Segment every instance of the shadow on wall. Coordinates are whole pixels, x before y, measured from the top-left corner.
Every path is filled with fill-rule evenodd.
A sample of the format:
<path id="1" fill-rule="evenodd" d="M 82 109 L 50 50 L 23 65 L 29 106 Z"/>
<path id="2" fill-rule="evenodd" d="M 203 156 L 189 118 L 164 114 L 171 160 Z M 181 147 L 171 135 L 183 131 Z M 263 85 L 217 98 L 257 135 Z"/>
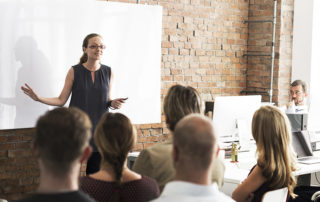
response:
<path id="1" fill-rule="evenodd" d="M 22 92 L 21 86 L 27 83 L 41 96 L 48 95 L 52 96 L 53 92 L 49 85 L 51 82 L 51 75 L 52 68 L 48 60 L 45 56 L 42 51 L 38 49 L 35 39 L 29 36 L 21 36 L 17 41 L 14 47 L 15 60 L 21 63 L 21 66 L 18 71 L 17 75 L 17 79 L 15 89 L 15 97 L 7 98 L 0 98 L 0 103 L 8 105 L 16 106 L 16 114 L 14 122 L 14 128 L 18 128 L 33 127 L 36 120 L 40 114 L 49 109 L 49 107 L 43 104 L 34 101 Z"/>

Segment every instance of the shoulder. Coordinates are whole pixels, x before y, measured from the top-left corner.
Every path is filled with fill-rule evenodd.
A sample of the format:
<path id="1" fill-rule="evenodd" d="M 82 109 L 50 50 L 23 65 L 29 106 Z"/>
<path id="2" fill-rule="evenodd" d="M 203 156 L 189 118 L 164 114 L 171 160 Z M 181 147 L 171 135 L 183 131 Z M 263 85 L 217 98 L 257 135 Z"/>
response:
<path id="1" fill-rule="evenodd" d="M 157 182 L 152 178 L 144 175 L 141 175 L 142 178 L 140 180 L 132 181 L 134 182 L 140 186 L 144 187 L 144 189 L 146 189 L 159 190 Z"/>
<path id="2" fill-rule="evenodd" d="M 86 190 L 91 188 L 92 187 L 97 185 L 96 179 L 95 181 L 93 178 L 92 178 L 88 176 L 83 176 L 85 177 L 81 177 L 79 180 L 80 189 L 84 191 L 86 191 Z"/>
<path id="3" fill-rule="evenodd" d="M 70 201 L 86 202 L 92 202 L 96 201 L 94 200 L 89 196 L 83 192 L 81 191 L 79 191 L 74 194 L 76 195 L 71 198 L 70 197 Z"/>
<path id="4" fill-rule="evenodd" d="M 82 66 L 82 64 L 78 64 L 74 65 L 70 68 L 72 69 L 76 70 L 74 69 L 80 69 Z"/>
<path id="5" fill-rule="evenodd" d="M 153 179 L 147 176 L 143 175 L 142 174 L 142 178 L 139 180 L 132 181 L 131 186 L 133 186 L 136 191 L 139 192 L 141 191 L 142 192 L 145 194 L 150 194 L 154 196 L 154 197 L 151 198 L 155 198 L 159 196 L 160 195 L 160 191 L 157 182 Z"/>
<path id="6" fill-rule="evenodd" d="M 157 183 L 153 178 L 143 175 L 142 174 L 141 182 L 145 183 L 146 184 L 157 185 Z"/>
<path id="7" fill-rule="evenodd" d="M 265 177 L 264 177 L 262 168 L 258 165 L 257 165 L 253 167 L 250 172 L 249 175 L 245 181 L 246 181 L 250 184 L 254 185 L 257 189 L 259 187 L 266 182 L 267 182 L 268 179 Z"/>
<path id="8" fill-rule="evenodd" d="M 252 176 L 256 178 L 263 179 L 264 182 L 266 179 L 264 179 L 262 168 L 258 165 L 257 164 L 253 166 L 249 173 L 249 176 Z"/>
<path id="9" fill-rule="evenodd" d="M 139 155 L 137 160 L 145 159 L 149 161 L 153 159 L 158 159 L 167 158 L 168 153 L 170 155 L 172 148 L 172 144 L 169 144 L 161 143 L 156 145 L 155 145 L 146 149 L 142 150 Z"/>
<path id="10" fill-rule="evenodd" d="M 172 145 L 170 144 L 161 143 L 146 149 L 142 151 L 134 164 L 133 169 L 137 173 L 151 177 L 156 180 L 161 190 L 167 182 L 171 181 L 174 177 L 175 171 L 172 160 L 171 155 Z"/>
<path id="11" fill-rule="evenodd" d="M 111 71 L 111 67 L 103 64 L 102 63 L 100 68 L 105 71 Z"/>

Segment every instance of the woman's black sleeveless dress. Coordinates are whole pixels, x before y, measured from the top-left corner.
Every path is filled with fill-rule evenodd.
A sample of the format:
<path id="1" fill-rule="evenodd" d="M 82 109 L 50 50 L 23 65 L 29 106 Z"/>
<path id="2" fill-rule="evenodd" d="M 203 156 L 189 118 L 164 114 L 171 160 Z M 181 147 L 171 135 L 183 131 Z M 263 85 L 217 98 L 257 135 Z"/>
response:
<path id="1" fill-rule="evenodd" d="M 78 65 L 73 66 L 74 74 L 74 82 L 73 82 L 71 99 L 69 107 L 76 107 L 82 110 L 87 113 L 91 120 L 92 124 L 92 135 L 93 133 L 95 128 L 100 119 L 105 112 L 108 112 L 108 108 L 107 104 L 108 100 L 109 86 L 111 74 L 111 68 L 105 65 L 101 65 L 100 69 L 94 72 L 95 76 L 94 82 L 92 81 L 91 72 L 87 69 L 81 64 L 76 64 Z M 88 167 L 90 170 L 90 161 L 95 159 L 97 154 L 99 155 L 98 151 L 94 143 L 92 136 L 90 140 L 90 144 L 93 148 L 93 154 L 88 161 L 87 166 L 87 175 L 88 173 Z M 92 165 L 95 167 L 97 166 L 97 170 L 99 170 L 100 162 L 100 157 L 96 163 L 99 165 Z M 95 171 L 89 172 L 91 173 Z"/>

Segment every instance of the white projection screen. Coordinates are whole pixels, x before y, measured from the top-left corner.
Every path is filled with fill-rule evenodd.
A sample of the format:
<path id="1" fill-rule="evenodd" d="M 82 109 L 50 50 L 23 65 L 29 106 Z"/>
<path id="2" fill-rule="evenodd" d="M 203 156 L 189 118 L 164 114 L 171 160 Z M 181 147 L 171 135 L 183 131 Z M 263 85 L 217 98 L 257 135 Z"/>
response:
<path id="1" fill-rule="evenodd" d="M 106 48 L 101 62 L 111 67 L 114 74 L 114 81 L 112 89 L 112 98 L 123 97 L 129 98 L 119 111 L 127 115 L 134 124 L 151 123 L 157 123 L 161 121 L 160 91 L 161 43 L 162 7 L 156 6 L 84 0 L 0 0 L 0 115 L 0 129 L 27 128 L 34 127 L 38 117 L 52 107 L 33 101 L 22 92 L 20 88 L 24 83 L 28 83 L 40 96 L 49 97 L 55 97 L 59 95 L 63 87 L 66 74 L 71 66 L 77 64 L 82 53 L 82 42 L 85 36 L 91 33 L 98 33 L 103 37 Z"/>

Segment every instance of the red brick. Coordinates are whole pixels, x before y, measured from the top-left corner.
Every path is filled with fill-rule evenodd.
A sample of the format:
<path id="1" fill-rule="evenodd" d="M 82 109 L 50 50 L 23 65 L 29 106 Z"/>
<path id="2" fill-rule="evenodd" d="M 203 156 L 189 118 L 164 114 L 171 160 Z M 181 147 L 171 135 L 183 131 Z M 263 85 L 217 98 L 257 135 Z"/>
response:
<path id="1" fill-rule="evenodd" d="M 133 151 L 139 151 L 143 150 L 143 144 L 142 143 L 138 143 L 134 145 Z"/>
<path id="2" fill-rule="evenodd" d="M 0 143 L 6 143 L 7 139 L 7 137 L 5 136 L 1 136 L 0 134 Z"/>
<path id="3" fill-rule="evenodd" d="M 172 42 L 163 41 L 162 44 L 162 48 L 172 48 L 173 44 Z"/>
<path id="4" fill-rule="evenodd" d="M 0 144 L 0 151 L 8 150 L 13 149 L 15 148 L 15 144 L 11 143 L 6 143 L 8 144 Z"/>
<path id="5" fill-rule="evenodd" d="M 32 143 L 30 142 L 23 142 L 21 143 L 16 143 L 15 146 L 16 144 L 16 149 L 31 149 L 32 147 Z"/>
<path id="6" fill-rule="evenodd" d="M 22 140 L 22 136 L 20 135 L 9 135 L 7 138 L 7 142 L 16 142 Z"/>

